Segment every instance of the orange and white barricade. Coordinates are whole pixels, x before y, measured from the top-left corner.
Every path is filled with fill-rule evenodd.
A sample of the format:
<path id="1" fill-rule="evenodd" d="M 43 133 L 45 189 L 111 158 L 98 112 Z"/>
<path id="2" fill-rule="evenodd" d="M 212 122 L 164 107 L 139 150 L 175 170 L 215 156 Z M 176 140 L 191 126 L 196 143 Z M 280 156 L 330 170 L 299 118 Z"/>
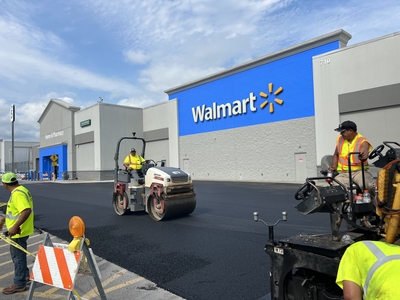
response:
<path id="1" fill-rule="evenodd" d="M 71 245 L 60 244 L 51 242 L 50 237 L 46 232 L 43 244 L 39 246 L 33 267 L 30 275 L 31 283 L 27 300 L 32 300 L 35 290 L 40 284 L 44 284 L 69 291 L 67 299 L 80 300 L 87 300 L 80 297 L 75 288 L 75 283 L 81 263 L 87 263 L 96 284 L 101 300 L 107 300 L 101 281 L 100 273 L 92 252 L 89 248 L 83 235 L 79 237 L 75 236 L 73 242 L 77 247 L 75 252 L 68 249 Z"/>
<path id="2" fill-rule="evenodd" d="M 74 287 L 74 283 L 82 256 L 80 251 L 71 252 L 67 249 L 41 245 L 38 250 L 32 271 L 31 276 L 34 281 L 67 290 L 72 291 Z"/>

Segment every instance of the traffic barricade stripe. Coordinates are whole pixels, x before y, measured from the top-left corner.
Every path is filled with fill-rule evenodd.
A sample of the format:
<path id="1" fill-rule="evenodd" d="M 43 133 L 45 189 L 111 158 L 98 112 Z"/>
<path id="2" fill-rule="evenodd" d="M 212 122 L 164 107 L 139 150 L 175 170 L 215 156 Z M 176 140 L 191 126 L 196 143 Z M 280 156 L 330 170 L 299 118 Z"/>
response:
<path id="1" fill-rule="evenodd" d="M 74 266 L 75 270 L 76 270 L 77 265 L 77 261 L 75 261 L 74 257 L 70 255 L 66 256 L 64 254 L 64 250 L 60 248 L 54 248 L 56 259 L 58 266 L 60 272 L 61 278 L 60 278 L 65 289 L 72 289 L 73 285 L 72 278 L 74 278 L 74 274 L 70 272 L 68 265 L 69 266 Z M 67 257 L 69 258 L 67 263 Z"/>
<path id="2" fill-rule="evenodd" d="M 52 277 L 50 271 L 49 263 L 47 258 L 46 253 L 44 246 L 39 246 L 39 247 L 36 260 L 32 272 L 36 281 L 45 283 L 51 285 L 53 285 Z M 39 270 L 35 270 L 36 262 L 37 261 L 38 261 L 40 269 Z"/>
<path id="3" fill-rule="evenodd" d="M 33 276 L 35 281 L 71 291 L 74 287 L 74 281 L 78 270 L 78 266 L 81 258 L 81 252 L 79 251 L 71 252 L 66 249 L 50 247 L 48 246 L 40 246 L 38 252 L 36 261 L 32 270 Z"/>

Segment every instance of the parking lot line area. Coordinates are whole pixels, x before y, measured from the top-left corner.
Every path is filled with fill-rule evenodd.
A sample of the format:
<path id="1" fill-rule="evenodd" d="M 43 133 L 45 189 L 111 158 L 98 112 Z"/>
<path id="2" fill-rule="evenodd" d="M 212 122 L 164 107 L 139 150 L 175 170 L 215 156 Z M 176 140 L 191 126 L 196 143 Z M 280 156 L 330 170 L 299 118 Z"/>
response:
<path id="1" fill-rule="evenodd" d="M 156 284 L 140 276 L 128 271 L 93 254 L 99 271 L 103 289 L 105 293 L 107 300 L 134 299 L 171 300 L 184 300 L 184 299 L 165 290 L 158 288 Z M 94 279 L 92 273 L 88 265 L 82 262 L 78 273 L 75 278 L 74 288 L 82 299 L 101 299 Z M 10 245 L 4 241 L 0 240 L 0 293 L 0 298 L 5 300 L 6 296 L 1 293 L 4 288 L 13 285 L 14 268 L 9 251 Z M 69 291 L 51 286 L 38 283 L 33 295 L 33 299 L 66 299 Z M 43 244 L 45 234 L 35 232 L 28 240 L 28 251 L 36 256 L 38 247 Z M 17 293 L 7 297 L 14 300 L 22 300 L 27 298 L 29 291 Z M 50 236 L 51 241 L 55 244 L 63 244 L 68 245 L 69 243 L 51 235 Z M 28 255 L 28 266 L 31 270 L 35 262 L 35 257 Z"/>

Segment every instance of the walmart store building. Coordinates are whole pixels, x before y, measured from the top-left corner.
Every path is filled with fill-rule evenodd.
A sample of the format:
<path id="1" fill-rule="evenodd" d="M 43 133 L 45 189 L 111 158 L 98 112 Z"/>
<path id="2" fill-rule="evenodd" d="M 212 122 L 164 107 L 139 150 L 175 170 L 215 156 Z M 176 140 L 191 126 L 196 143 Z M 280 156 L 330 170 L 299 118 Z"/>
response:
<path id="1" fill-rule="evenodd" d="M 351 35 L 341 29 L 334 32 L 186 84 L 166 90 L 170 101 L 144 109 L 99 103 L 84 110 L 61 101 L 52 99 L 39 120 L 41 136 L 39 152 L 39 168 L 41 172 L 52 171 L 52 158 L 58 157 L 58 177 L 66 179 L 97 180 L 113 179 L 114 160 L 117 141 L 123 136 L 132 136 L 132 131 L 147 141 L 146 157 L 157 161 L 164 160 L 168 166 L 177 166 L 191 173 L 194 180 L 295 181 L 303 182 L 306 177 L 317 176 L 319 162 L 324 155 L 333 153 L 337 134 L 333 130 L 340 122 L 350 119 L 358 124 L 359 132 L 366 136 L 375 146 L 386 140 L 400 141 L 400 71 L 400 61 L 397 56 L 400 51 L 400 32 L 348 47 Z M 122 143 L 118 161 L 119 167 L 132 146 L 140 148 L 140 144 Z"/>

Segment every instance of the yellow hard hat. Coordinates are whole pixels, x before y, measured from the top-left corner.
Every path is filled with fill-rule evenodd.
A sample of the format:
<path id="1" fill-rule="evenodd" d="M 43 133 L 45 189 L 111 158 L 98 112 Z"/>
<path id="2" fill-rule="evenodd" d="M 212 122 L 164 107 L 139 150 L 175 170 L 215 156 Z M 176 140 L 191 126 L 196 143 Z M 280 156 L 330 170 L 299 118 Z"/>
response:
<path id="1" fill-rule="evenodd" d="M 18 181 L 16 174 L 12 173 L 13 172 L 9 172 L 4 174 L 3 174 L 1 178 L 3 183 L 13 183 Z"/>

